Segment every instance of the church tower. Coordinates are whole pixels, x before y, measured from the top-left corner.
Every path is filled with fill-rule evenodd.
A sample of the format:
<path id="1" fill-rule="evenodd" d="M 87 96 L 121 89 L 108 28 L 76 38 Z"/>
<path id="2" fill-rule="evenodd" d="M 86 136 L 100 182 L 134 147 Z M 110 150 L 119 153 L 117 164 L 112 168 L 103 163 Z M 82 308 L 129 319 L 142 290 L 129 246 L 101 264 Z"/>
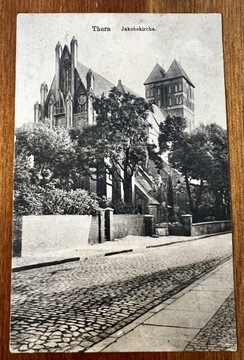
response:
<path id="1" fill-rule="evenodd" d="M 187 129 L 190 133 L 194 128 L 195 124 L 194 111 L 194 86 L 179 62 L 174 59 L 168 71 L 167 72 L 157 63 L 144 83 L 145 87 L 146 99 L 153 102 L 168 114 L 175 116 L 180 116 L 185 118 L 187 122 Z"/>

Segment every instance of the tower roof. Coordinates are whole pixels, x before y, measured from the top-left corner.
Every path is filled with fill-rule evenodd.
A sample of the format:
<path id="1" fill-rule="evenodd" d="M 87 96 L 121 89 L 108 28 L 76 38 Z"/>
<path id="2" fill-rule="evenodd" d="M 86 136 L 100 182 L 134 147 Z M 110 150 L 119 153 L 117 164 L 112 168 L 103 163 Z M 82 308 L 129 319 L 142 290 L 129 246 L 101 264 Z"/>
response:
<path id="1" fill-rule="evenodd" d="M 194 87 L 193 83 L 192 82 L 189 78 L 185 71 L 182 67 L 181 64 L 174 59 L 174 60 L 171 65 L 164 78 L 164 80 L 176 78 L 183 77 Z"/>
<path id="2" fill-rule="evenodd" d="M 150 74 L 144 83 L 144 85 L 151 83 L 162 81 L 164 78 L 166 73 L 164 69 L 157 63 L 154 67 Z"/>

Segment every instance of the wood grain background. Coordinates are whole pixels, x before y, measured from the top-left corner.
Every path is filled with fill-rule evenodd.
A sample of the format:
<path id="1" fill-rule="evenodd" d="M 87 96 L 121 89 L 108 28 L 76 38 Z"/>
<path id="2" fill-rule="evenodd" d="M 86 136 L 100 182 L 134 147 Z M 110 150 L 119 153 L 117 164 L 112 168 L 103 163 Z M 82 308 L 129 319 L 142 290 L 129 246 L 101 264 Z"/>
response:
<path id="1" fill-rule="evenodd" d="M 16 359 L 20 360 L 67 359 L 99 359 L 164 360 L 193 360 L 197 359 L 210 360 L 244 360 L 244 338 L 243 334 L 244 314 L 243 300 L 244 296 L 243 278 L 244 242 L 244 183 L 243 179 L 244 171 L 244 124 L 243 120 L 244 110 L 244 64 L 243 60 L 244 52 L 244 0 L 238 0 L 109 0 L 0 0 L 0 123 L 0 360 Z M 14 113 L 16 26 L 16 14 L 21 13 L 33 13 L 57 12 L 121 12 L 190 13 L 221 13 L 223 17 L 223 29 L 225 76 L 229 139 L 232 206 L 233 231 L 234 239 L 234 264 L 236 305 L 238 324 L 238 351 L 234 353 L 221 352 L 187 353 L 153 353 L 93 354 L 11 354 L 8 349 L 9 337 L 9 324 L 10 302 L 12 209 L 13 153 Z"/>

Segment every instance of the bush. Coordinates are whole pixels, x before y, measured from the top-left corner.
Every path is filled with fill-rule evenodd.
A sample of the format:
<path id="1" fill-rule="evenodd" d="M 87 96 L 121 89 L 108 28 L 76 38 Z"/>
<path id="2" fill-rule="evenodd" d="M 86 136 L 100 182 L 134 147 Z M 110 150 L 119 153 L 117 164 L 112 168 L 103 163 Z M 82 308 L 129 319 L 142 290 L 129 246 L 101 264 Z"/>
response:
<path id="1" fill-rule="evenodd" d="M 135 213 L 135 209 L 133 207 L 126 205 L 122 200 L 118 200 L 114 202 L 108 202 L 107 206 L 108 206 L 114 209 L 114 214 L 130 214 Z"/>
<path id="2" fill-rule="evenodd" d="M 174 223 L 169 223 L 168 227 L 169 229 L 169 235 L 184 235 L 184 231 L 183 226 L 180 222 L 172 222 Z"/>
<path id="3" fill-rule="evenodd" d="M 64 214 L 90 215 L 94 215 L 99 208 L 97 199 L 95 195 L 91 194 L 89 195 L 87 191 L 82 189 L 72 190 L 68 192 L 64 190 L 59 189 L 56 189 L 44 194 L 43 214 Z"/>
<path id="4" fill-rule="evenodd" d="M 68 191 L 63 190 L 59 189 L 52 189 L 49 191 L 42 190 L 36 188 L 35 191 L 24 192 L 19 193 L 15 192 L 14 205 L 14 209 L 16 214 L 21 215 L 53 215 L 58 214 L 65 215 L 69 214 L 84 215 L 95 215 L 99 207 L 97 198 L 95 194 L 90 194 L 85 190 L 80 189 Z"/>

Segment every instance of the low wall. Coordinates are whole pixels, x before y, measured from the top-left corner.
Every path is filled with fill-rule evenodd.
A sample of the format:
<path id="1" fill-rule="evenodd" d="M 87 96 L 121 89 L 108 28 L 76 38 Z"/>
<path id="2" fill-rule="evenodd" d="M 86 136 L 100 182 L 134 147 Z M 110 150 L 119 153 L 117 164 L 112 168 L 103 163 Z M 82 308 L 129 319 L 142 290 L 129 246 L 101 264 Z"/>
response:
<path id="1" fill-rule="evenodd" d="M 118 238 L 122 238 L 128 235 L 134 235 L 143 236 L 145 230 L 144 215 L 122 214 L 116 214 L 114 215 L 113 216 L 113 239 Z"/>
<path id="2" fill-rule="evenodd" d="M 83 246 L 87 246 L 91 224 L 91 216 L 87 215 L 42 215 L 38 216 L 31 215 L 15 218 L 13 247 L 15 256 L 20 256 L 17 249 L 21 249 L 21 256 L 26 257 L 35 257 L 44 255 L 53 256 L 64 253 L 68 256 L 79 256 L 79 251 Z"/>
<path id="3" fill-rule="evenodd" d="M 92 245 L 98 243 L 99 243 L 99 217 L 97 216 L 92 216 L 90 229 L 89 233 L 88 244 Z"/>
<path id="4" fill-rule="evenodd" d="M 215 221 L 198 223 L 192 224 L 191 235 L 194 236 L 208 234 L 224 232 L 232 230 L 231 229 L 231 221 L 227 220 L 222 220 L 224 221 Z"/>
<path id="5" fill-rule="evenodd" d="M 40 257 L 44 255 L 51 258 L 61 256 L 72 257 L 79 256 L 81 249 L 85 246 L 103 242 L 108 240 L 108 234 L 105 229 L 105 210 L 96 216 L 84 215 L 32 215 L 15 217 L 14 221 L 13 244 L 13 256 L 17 257 Z M 109 212 L 111 228 L 110 226 L 109 239 L 122 238 L 128 235 L 136 235 L 141 236 L 145 235 L 146 224 L 144 215 L 125 214 L 117 215 L 113 215 L 113 211 Z M 153 228 L 153 221 L 149 219 L 152 223 L 148 224 Z"/>

